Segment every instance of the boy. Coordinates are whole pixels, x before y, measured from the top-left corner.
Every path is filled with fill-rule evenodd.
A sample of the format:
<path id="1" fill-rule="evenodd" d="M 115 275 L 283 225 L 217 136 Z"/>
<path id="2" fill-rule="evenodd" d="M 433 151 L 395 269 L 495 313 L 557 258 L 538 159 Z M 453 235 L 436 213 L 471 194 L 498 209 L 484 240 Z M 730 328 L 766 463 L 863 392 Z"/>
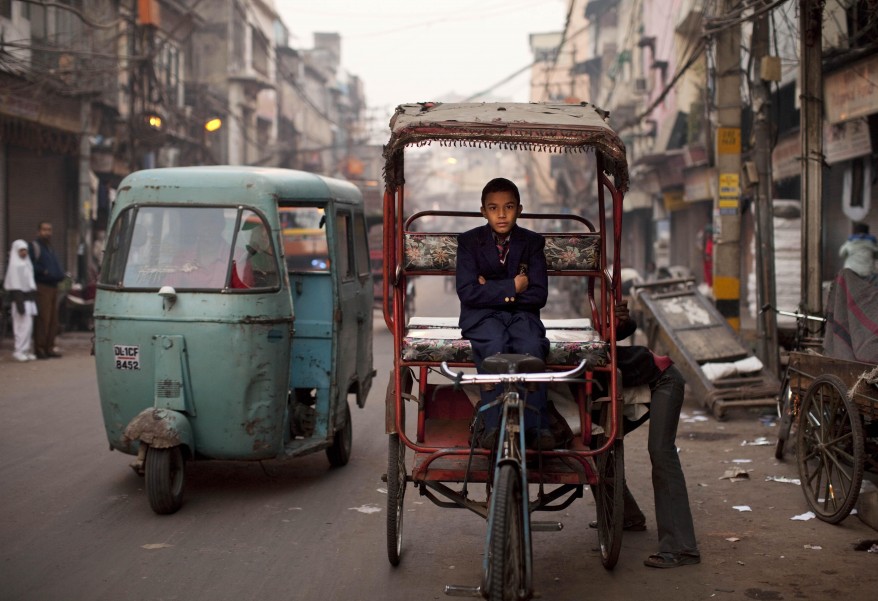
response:
<path id="1" fill-rule="evenodd" d="M 522 211 L 518 188 L 507 178 L 495 178 L 487 183 L 481 194 L 481 213 L 488 223 L 459 235 L 456 272 L 456 288 L 461 304 L 459 323 L 463 337 L 471 341 L 476 367 L 480 369 L 483 359 L 498 353 L 522 353 L 545 359 L 550 347 L 540 317 L 540 309 L 545 306 L 548 294 L 547 268 L 544 253 L 545 240 L 541 235 L 517 226 L 516 222 Z M 534 410 L 524 411 L 525 437 L 529 447 L 544 450 L 554 448 L 555 441 L 548 427 L 546 386 L 542 385 L 527 396 L 527 405 Z M 499 423 L 502 408 L 498 406 L 481 413 L 481 423 L 477 426 L 478 442 L 482 448 L 494 448 L 498 439 Z M 496 397 L 500 389 L 482 390 L 480 406 L 491 403 Z"/>

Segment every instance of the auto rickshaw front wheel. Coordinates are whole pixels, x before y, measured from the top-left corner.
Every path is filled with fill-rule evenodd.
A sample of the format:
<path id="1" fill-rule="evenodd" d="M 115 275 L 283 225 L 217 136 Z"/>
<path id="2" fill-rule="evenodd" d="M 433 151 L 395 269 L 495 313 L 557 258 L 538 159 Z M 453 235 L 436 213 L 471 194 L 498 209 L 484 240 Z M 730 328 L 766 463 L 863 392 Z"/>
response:
<path id="1" fill-rule="evenodd" d="M 185 479 L 185 459 L 182 448 L 180 445 L 168 448 L 161 448 L 151 447 L 147 450 L 145 465 L 145 478 L 149 503 L 154 512 L 162 515 L 175 513 L 182 505 L 183 492 Z"/>
<path id="2" fill-rule="evenodd" d="M 346 465 L 350 458 L 352 446 L 352 430 L 351 415 L 349 405 L 346 401 L 344 407 L 344 425 L 334 433 L 332 445 L 326 449 L 326 453 L 331 466 L 336 467 L 340 467 Z"/>

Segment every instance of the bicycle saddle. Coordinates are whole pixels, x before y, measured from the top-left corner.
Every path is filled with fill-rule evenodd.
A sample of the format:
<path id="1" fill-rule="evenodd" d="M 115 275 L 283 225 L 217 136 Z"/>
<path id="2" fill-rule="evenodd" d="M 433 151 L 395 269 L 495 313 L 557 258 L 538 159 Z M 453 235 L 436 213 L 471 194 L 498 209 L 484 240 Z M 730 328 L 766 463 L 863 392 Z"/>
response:
<path id="1" fill-rule="evenodd" d="M 546 366 L 543 360 L 533 356 L 522 354 L 505 354 L 499 353 L 488 357 L 481 363 L 481 369 L 483 373 L 501 374 L 516 373 L 527 373 L 542 372 L 546 371 Z"/>

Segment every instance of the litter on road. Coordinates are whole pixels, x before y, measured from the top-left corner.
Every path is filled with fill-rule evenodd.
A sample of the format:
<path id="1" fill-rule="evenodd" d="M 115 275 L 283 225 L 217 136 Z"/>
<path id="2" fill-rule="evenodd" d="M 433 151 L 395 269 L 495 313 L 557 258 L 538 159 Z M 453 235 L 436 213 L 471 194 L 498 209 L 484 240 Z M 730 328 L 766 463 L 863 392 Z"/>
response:
<path id="1" fill-rule="evenodd" d="M 791 520 L 802 521 L 807 521 L 815 518 L 817 516 L 812 512 L 810 511 L 803 514 L 798 515 L 790 518 Z"/>
<path id="2" fill-rule="evenodd" d="M 801 481 L 797 478 L 792 478 L 780 476 L 766 476 L 764 481 L 771 481 L 784 483 L 788 483 L 797 485 L 801 485 Z"/>

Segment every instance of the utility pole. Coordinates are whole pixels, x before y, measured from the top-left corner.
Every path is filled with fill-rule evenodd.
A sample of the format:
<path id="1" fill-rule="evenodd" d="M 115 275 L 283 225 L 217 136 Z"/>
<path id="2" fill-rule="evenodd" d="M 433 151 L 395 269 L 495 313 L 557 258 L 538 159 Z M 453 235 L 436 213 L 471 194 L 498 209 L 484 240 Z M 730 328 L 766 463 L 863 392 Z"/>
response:
<path id="1" fill-rule="evenodd" d="M 804 312 L 814 314 L 822 314 L 822 241 L 821 222 L 823 151 L 823 97 L 822 50 L 822 21 L 824 0 L 799 0 L 800 26 L 800 54 L 801 124 L 802 170 L 801 185 L 803 253 L 802 258 L 802 301 Z M 806 320 L 809 328 L 815 328 L 816 321 Z"/>
<path id="2" fill-rule="evenodd" d="M 756 220 L 756 258 L 757 308 L 769 303 L 773 308 L 776 304 L 776 277 L 775 268 L 771 158 L 771 136 L 770 109 L 771 101 L 769 82 L 780 79 L 780 67 L 778 58 L 769 56 L 769 17 L 767 11 L 756 18 L 753 27 L 751 47 L 755 66 L 755 75 L 752 82 L 754 122 L 754 141 L 753 152 L 757 176 L 754 207 Z M 779 374 L 779 355 L 776 312 L 764 310 L 757 321 L 757 354 L 772 374 Z"/>
<path id="3" fill-rule="evenodd" d="M 718 189 L 714 213 L 714 227 L 716 239 L 714 245 L 714 295 L 717 309 L 735 330 L 740 330 L 740 204 L 741 188 L 740 184 L 741 162 L 741 61 L 740 57 L 741 39 L 740 24 L 735 24 L 725 28 L 716 35 L 716 98 L 717 120 L 715 143 Z M 717 4 L 715 17 L 733 14 L 740 0 L 720 0 Z"/>

